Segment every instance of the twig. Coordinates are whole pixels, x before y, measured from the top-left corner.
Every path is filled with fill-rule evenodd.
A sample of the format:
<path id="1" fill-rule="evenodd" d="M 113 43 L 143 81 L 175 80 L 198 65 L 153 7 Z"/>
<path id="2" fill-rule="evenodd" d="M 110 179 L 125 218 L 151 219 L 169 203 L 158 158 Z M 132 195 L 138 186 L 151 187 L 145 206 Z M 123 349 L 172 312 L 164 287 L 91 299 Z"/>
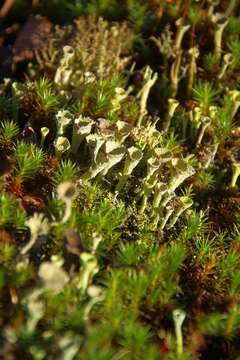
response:
<path id="1" fill-rule="evenodd" d="M 1 6 L 0 14 L 0 18 L 4 18 L 8 13 L 11 9 L 14 4 L 15 0 L 5 0 L 5 1 L 2 7 Z"/>

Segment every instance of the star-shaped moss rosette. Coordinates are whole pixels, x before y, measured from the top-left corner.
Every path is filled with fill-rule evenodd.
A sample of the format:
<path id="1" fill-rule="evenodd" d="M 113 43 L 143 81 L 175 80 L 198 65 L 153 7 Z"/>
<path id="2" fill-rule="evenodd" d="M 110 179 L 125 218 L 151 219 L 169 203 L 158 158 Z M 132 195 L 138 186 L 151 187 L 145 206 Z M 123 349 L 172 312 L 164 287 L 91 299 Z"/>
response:
<path id="1" fill-rule="evenodd" d="M 8 51 L 18 34 L 17 28 L 11 26 L 11 17 L 2 23 L 1 76 L 12 76 L 18 79 L 5 79 L 0 85 L 0 292 L 1 341 L 0 358 L 67 359 L 180 359 L 209 359 L 214 355 L 220 359 L 234 359 L 238 356 L 240 272 L 239 245 L 239 107 L 240 31 L 237 2 L 205 1 L 192 2 L 151 0 L 143 2 L 107 0 L 77 1 L 61 0 L 61 6 L 44 0 L 34 3 L 31 12 L 38 12 L 62 24 L 55 27 L 47 45 L 36 50 L 36 61 L 15 64 L 17 72 L 4 73 L 11 64 Z M 19 0 L 13 7 L 14 23 L 23 24 L 26 11 L 16 11 L 23 3 Z"/>

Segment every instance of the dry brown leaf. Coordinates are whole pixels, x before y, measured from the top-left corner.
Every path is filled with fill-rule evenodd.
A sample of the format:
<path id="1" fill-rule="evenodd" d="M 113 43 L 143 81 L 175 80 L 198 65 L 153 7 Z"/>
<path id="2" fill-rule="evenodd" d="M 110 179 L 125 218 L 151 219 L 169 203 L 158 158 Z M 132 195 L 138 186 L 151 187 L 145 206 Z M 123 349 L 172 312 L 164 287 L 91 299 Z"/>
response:
<path id="1" fill-rule="evenodd" d="M 31 15 L 23 27 L 18 36 L 13 46 L 13 52 L 14 56 L 13 58 L 13 62 L 16 63 L 33 58 L 35 51 L 39 50 L 45 46 L 46 46 L 46 42 L 49 38 L 50 34 L 52 30 L 52 23 L 46 18 L 39 15 Z"/>

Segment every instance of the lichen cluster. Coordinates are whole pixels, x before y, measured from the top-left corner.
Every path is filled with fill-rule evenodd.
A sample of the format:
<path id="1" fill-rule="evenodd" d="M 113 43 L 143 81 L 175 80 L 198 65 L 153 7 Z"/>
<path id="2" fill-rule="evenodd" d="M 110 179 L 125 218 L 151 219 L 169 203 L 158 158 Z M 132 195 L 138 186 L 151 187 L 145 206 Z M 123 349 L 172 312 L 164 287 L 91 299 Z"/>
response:
<path id="1" fill-rule="evenodd" d="M 77 359 L 102 360 L 133 359 L 162 360 L 235 359 L 239 357 L 240 305 L 240 273 L 239 182 L 240 170 L 239 147 L 239 121 L 240 91 L 238 87 L 240 71 L 240 29 L 237 16 L 239 9 L 237 2 L 201 1 L 114 1 L 78 1 L 62 0 L 55 16 L 66 24 L 56 25 L 45 46 L 35 51 L 34 60 L 26 64 L 23 74 L 4 79 L 0 86 L 0 298 L 0 357 L 4 359 Z M 53 14 L 52 3 L 43 1 L 35 5 L 34 11 L 51 18 Z"/>

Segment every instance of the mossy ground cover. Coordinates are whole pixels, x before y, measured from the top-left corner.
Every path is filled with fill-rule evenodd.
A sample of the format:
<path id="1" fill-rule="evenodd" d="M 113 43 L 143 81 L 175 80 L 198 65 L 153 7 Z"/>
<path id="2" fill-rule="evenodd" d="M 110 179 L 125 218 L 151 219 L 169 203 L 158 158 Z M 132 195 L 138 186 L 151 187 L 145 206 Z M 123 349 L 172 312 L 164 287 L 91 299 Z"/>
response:
<path id="1" fill-rule="evenodd" d="M 239 210 L 240 140 L 240 40 L 239 1 L 229 1 L 91 0 L 32 1 L 16 0 L 5 14 L 1 11 L 1 52 L 2 62 L 0 92 L 0 359 L 129 360 L 240 359 L 240 214 Z"/>

